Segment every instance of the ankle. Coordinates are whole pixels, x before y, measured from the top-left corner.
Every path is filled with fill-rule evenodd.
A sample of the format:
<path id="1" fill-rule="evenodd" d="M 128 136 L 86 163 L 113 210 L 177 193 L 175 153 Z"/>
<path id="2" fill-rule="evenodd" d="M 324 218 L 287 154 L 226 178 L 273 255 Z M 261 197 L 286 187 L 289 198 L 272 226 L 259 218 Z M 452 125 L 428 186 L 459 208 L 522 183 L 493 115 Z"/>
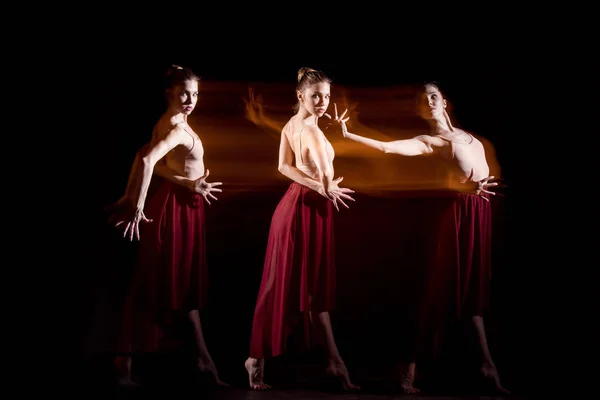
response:
<path id="1" fill-rule="evenodd" d="M 260 363 L 262 359 L 250 357 L 247 358 L 246 363 L 252 366 L 256 366 L 260 365 Z"/>
<path id="2" fill-rule="evenodd" d="M 121 368 L 116 368 L 115 371 L 115 373 L 118 378 L 122 378 L 129 379 L 131 378 L 131 374 L 130 370 L 125 369 Z"/>
<path id="3" fill-rule="evenodd" d="M 127 360 L 116 360 L 114 363 L 115 371 L 118 376 L 129 377 L 131 376 L 131 363 Z"/>
<path id="4" fill-rule="evenodd" d="M 328 363 L 331 365 L 344 365 L 344 362 L 342 358 L 338 355 L 336 356 L 332 356 L 328 357 Z"/>

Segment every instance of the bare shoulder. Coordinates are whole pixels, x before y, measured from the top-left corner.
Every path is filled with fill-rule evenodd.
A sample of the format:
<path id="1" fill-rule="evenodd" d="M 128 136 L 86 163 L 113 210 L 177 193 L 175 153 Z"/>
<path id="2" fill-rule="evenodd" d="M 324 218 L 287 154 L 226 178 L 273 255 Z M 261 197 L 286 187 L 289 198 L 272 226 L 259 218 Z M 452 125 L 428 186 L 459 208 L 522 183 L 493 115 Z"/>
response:
<path id="1" fill-rule="evenodd" d="M 171 139 L 178 137 L 185 133 L 184 124 L 182 123 L 173 125 L 167 122 L 160 121 L 155 125 L 153 138 L 155 142 L 156 141 L 164 140 L 168 138 Z"/>
<path id="2" fill-rule="evenodd" d="M 424 134 L 425 135 L 420 135 L 415 137 L 415 139 L 420 141 L 428 145 L 436 147 L 445 147 L 449 145 L 449 142 L 445 140 L 441 137 L 439 136 L 435 136 Z"/>
<path id="3" fill-rule="evenodd" d="M 281 135 L 282 137 L 286 137 L 289 142 L 291 143 L 292 141 L 292 136 L 291 138 L 292 133 L 293 129 L 292 131 L 293 126 L 292 119 L 290 119 L 283 127 L 281 131 Z"/>
<path id="4" fill-rule="evenodd" d="M 486 138 L 482 136 L 469 131 L 464 131 L 463 129 L 463 132 L 473 137 L 474 140 L 480 143 L 485 146 L 491 145 L 491 142 Z"/>
<path id="5" fill-rule="evenodd" d="M 171 126 L 168 134 L 173 135 L 182 135 L 186 133 L 187 132 L 191 132 L 196 133 L 185 123 L 181 122 Z"/>
<path id="6" fill-rule="evenodd" d="M 283 127 L 282 129 L 282 133 L 289 134 L 292 130 L 293 123 L 293 119 L 289 119 Z"/>
<path id="7" fill-rule="evenodd" d="M 303 138 L 306 140 L 321 140 L 324 136 L 324 135 L 321 129 L 316 125 L 306 125 L 304 129 L 303 134 Z"/>

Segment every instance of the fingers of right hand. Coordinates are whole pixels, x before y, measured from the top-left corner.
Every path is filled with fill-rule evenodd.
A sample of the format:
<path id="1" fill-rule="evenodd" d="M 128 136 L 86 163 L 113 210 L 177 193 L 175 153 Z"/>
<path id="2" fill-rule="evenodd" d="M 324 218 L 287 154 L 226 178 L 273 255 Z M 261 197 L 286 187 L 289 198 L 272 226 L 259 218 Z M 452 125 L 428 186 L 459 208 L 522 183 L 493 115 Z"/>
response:
<path id="1" fill-rule="evenodd" d="M 339 210 L 339 206 L 338 208 L 337 202 L 334 198 L 332 201 L 334 206 L 335 207 L 338 212 Z"/>
<path id="2" fill-rule="evenodd" d="M 355 199 L 350 196 L 346 194 L 340 194 L 340 198 L 341 197 L 348 200 L 355 201 Z"/>

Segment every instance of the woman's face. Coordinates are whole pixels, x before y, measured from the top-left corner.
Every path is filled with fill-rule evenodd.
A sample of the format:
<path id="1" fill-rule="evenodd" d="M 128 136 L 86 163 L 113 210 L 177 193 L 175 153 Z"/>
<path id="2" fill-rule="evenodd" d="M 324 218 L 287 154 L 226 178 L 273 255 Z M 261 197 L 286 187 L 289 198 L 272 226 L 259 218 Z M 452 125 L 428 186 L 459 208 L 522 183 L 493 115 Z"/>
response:
<path id="1" fill-rule="evenodd" d="M 170 89 L 168 93 L 169 104 L 171 108 L 180 113 L 190 115 L 194 109 L 198 98 L 199 86 L 197 81 L 193 80 L 187 80 L 182 83 L 177 85 Z"/>
<path id="2" fill-rule="evenodd" d="M 330 84 L 326 82 L 319 82 L 321 83 L 316 83 L 308 87 L 303 91 L 297 93 L 299 100 L 309 113 L 318 117 L 322 117 L 328 107 L 330 100 Z"/>
<path id="3" fill-rule="evenodd" d="M 419 116 L 425 119 L 437 119 L 443 117 L 443 112 L 447 105 L 446 101 L 443 97 L 439 89 L 435 85 L 427 84 L 424 88 L 419 98 L 418 111 Z"/>

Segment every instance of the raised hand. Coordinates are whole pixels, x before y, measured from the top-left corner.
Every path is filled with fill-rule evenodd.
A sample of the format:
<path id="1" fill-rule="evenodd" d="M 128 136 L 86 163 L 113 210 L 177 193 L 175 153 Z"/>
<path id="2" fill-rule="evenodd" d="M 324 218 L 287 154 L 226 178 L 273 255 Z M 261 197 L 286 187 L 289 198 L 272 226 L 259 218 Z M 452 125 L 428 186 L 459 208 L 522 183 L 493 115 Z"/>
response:
<path id="1" fill-rule="evenodd" d="M 334 115 L 333 117 L 326 113 L 324 115 L 328 118 L 340 124 L 340 125 L 342 132 L 344 138 L 346 138 L 348 133 L 346 123 L 349 119 L 351 117 L 348 117 L 344 118 L 348 111 L 347 107 L 346 109 L 342 114 L 338 116 L 337 105 L 338 104 L 334 103 Z"/>
<path id="2" fill-rule="evenodd" d="M 209 175 L 209 170 L 207 169 L 204 175 L 194 181 L 191 190 L 202 195 L 207 203 L 210 205 L 209 197 L 215 200 L 219 200 L 211 193 L 216 192 L 222 192 L 222 190 L 214 187 L 222 185 L 222 182 L 216 182 L 210 183 L 206 182 L 206 179 Z"/>
<path id="3" fill-rule="evenodd" d="M 249 88 L 248 99 L 243 98 L 245 105 L 245 117 L 252 122 L 257 125 L 261 125 L 264 120 L 264 113 L 262 105 L 262 98 L 259 96 L 255 97 L 253 89 Z"/>

